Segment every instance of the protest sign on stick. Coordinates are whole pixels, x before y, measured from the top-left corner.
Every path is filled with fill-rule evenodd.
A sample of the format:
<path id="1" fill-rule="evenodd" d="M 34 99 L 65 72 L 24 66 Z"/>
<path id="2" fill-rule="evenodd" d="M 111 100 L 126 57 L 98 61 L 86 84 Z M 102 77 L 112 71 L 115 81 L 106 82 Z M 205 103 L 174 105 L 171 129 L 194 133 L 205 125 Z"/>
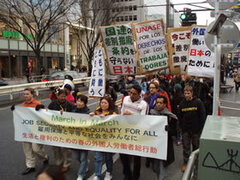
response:
<path id="1" fill-rule="evenodd" d="M 188 75 L 192 76 L 203 77 L 214 77 L 215 63 L 215 57 L 214 52 L 213 52 L 206 46 L 204 36 L 206 32 L 207 27 L 193 26 L 192 28 L 189 54 L 188 71 Z"/>
<path id="2" fill-rule="evenodd" d="M 168 56 L 166 39 L 164 31 L 163 19 L 158 19 L 160 20 L 147 21 L 133 24 L 133 33 L 135 37 L 136 41 L 137 50 L 138 58 L 138 63 L 140 64 L 142 73 L 146 73 L 149 72 L 168 68 Z"/>
<path id="3" fill-rule="evenodd" d="M 124 25 L 120 25 L 104 26 L 100 27 L 100 31 L 104 46 L 106 52 L 108 68 L 110 74 L 115 75 L 133 75 L 137 74 L 136 60 L 134 44 L 132 33 L 132 28 L 130 24 L 122 24 Z"/>
<path id="4" fill-rule="evenodd" d="M 182 27 L 178 28 L 168 28 L 168 37 L 167 35 L 168 40 L 169 54 L 169 59 L 168 64 L 169 62 L 170 70 L 171 74 L 185 74 L 187 69 L 188 57 L 189 48 L 190 44 L 191 32 L 192 27 Z"/>
<path id="5" fill-rule="evenodd" d="M 95 49 L 94 53 L 94 57 L 92 65 L 92 69 L 91 78 L 89 86 L 89 90 L 88 92 L 89 96 L 98 97 L 103 97 L 105 93 L 105 58 L 101 44 L 99 44 Z"/>

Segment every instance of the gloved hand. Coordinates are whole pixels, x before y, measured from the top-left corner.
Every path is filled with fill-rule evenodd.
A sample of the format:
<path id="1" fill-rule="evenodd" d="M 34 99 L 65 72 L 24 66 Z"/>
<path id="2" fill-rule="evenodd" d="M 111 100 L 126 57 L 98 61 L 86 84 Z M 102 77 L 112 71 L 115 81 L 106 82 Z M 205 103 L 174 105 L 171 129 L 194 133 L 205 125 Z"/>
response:
<path id="1" fill-rule="evenodd" d="M 38 110 L 43 109 L 46 107 L 42 104 L 38 104 L 35 108 L 36 111 L 40 111 Z"/>
<path id="2" fill-rule="evenodd" d="M 11 109 L 11 111 L 15 110 L 15 104 L 13 104 L 10 109 Z"/>

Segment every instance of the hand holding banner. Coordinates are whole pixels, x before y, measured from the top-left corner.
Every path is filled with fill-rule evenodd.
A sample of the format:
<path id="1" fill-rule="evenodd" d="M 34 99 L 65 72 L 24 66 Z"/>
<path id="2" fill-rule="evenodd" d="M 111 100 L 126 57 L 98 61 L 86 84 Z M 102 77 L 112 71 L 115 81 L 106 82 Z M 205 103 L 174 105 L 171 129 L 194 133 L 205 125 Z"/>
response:
<path id="1" fill-rule="evenodd" d="M 89 150 L 98 151 L 120 153 L 129 154 L 166 160 L 167 156 L 167 133 L 164 128 L 167 124 L 167 117 L 163 116 L 135 115 L 124 116 L 120 115 L 112 115 L 101 118 L 97 116 L 92 117 L 85 114 L 63 112 L 62 116 L 59 111 L 45 110 L 35 111 L 34 108 L 16 107 L 13 112 L 14 114 L 15 140 L 17 141 L 30 142 L 55 146 Z"/>

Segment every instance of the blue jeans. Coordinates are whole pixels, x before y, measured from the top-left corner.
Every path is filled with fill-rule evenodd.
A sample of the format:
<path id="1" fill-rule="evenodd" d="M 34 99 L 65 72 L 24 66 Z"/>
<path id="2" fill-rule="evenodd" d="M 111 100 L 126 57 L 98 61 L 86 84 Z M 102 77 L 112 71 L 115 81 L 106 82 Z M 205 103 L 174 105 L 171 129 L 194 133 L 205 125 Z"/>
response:
<path id="1" fill-rule="evenodd" d="M 88 163 L 88 151 L 86 150 L 74 150 L 74 154 L 77 160 L 79 160 L 80 164 L 78 171 L 78 176 L 82 176 L 80 177 L 85 178 L 86 174 L 87 167 Z"/>
<path id="2" fill-rule="evenodd" d="M 101 152 L 95 151 L 94 155 L 95 163 L 95 176 L 97 176 L 99 180 L 101 179 L 101 175 L 102 167 L 104 159 L 105 156 L 106 160 L 104 161 L 106 161 L 107 171 L 108 172 L 112 175 L 113 165 L 113 158 L 112 160 L 113 153 L 103 152 Z"/>

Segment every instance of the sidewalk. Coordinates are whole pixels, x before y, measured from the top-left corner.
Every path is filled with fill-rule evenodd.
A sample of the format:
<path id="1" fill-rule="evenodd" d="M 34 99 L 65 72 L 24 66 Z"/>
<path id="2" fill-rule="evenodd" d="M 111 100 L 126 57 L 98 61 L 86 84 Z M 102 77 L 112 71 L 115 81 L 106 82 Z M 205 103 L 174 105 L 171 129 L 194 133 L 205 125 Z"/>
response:
<path id="1" fill-rule="evenodd" d="M 234 87 L 231 92 L 221 93 L 220 94 L 220 99 L 234 102 L 239 103 L 240 101 L 240 89 L 237 93 L 235 89 L 235 84 L 233 80 L 233 78 L 226 78 L 226 85 L 230 85 L 234 86 Z"/>

